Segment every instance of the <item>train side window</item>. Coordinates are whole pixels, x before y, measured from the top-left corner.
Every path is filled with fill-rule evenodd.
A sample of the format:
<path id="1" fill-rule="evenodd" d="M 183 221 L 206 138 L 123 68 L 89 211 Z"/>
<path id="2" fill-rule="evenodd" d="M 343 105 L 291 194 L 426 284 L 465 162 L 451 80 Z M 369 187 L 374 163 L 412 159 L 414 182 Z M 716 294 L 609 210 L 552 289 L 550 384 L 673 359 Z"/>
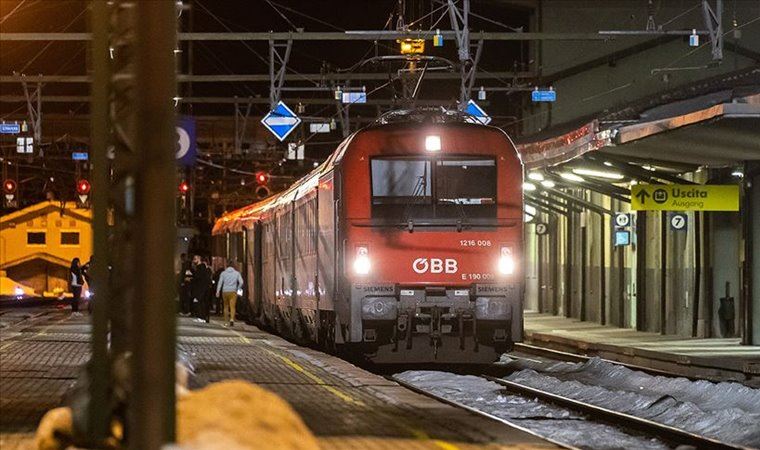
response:
<path id="1" fill-rule="evenodd" d="M 388 204 L 430 204 L 432 200 L 431 171 L 431 162 L 427 160 L 394 158 L 382 159 L 371 160 L 371 169 L 372 201 L 373 205 Z"/>

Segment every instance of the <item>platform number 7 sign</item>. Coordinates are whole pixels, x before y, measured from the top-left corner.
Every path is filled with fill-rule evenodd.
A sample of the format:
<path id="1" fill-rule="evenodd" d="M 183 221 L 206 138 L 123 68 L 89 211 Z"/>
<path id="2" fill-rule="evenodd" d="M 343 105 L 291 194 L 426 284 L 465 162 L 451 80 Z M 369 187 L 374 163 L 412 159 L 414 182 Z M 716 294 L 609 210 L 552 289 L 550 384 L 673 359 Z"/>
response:
<path id="1" fill-rule="evenodd" d="M 683 213 L 673 213 L 670 218 L 670 225 L 673 231 L 683 231 L 687 230 L 688 220 L 687 215 Z"/>

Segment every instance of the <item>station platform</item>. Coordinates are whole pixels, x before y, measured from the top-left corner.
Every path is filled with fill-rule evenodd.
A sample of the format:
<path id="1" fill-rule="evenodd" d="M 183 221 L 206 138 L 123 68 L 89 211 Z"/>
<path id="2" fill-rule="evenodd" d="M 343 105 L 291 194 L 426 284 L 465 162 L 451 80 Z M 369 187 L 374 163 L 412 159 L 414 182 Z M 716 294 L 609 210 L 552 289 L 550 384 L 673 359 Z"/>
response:
<path id="1" fill-rule="evenodd" d="M 526 343 L 538 346 L 589 356 L 598 356 L 602 358 L 678 374 L 689 377 L 703 378 L 717 381 L 728 380 L 740 381 L 752 386 L 760 386 L 760 346 L 741 345 L 739 338 L 720 338 L 702 339 L 673 336 L 597 324 L 564 317 L 526 311 L 524 322 Z"/>
<path id="2" fill-rule="evenodd" d="M 196 389 L 216 381 L 231 379 L 247 380 L 278 394 L 294 408 L 325 449 L 373 449 L 396 448 L 450 450 L 484 448 L 556 448 L 552 444 L 530 433 L 414 393 L 383 377 L 368 372 L 336 357 L 296 345 L 251 326 L 236 323 L 234 328 L 223 327 L 218 323 L 199 323 L 187 318 L 178 320 L 178 352 L 195 369 L 189 387 Z M 0 447 L 4 450 L 28 448 L 38 421 L 46 410 L 61 405 L 89 355 L 89 326 L 87 316 L 73 318 L 68 312 L 53 311 L 44 315 L 30 316 L 15 323 L 5 323 L 0 340 Z"/>

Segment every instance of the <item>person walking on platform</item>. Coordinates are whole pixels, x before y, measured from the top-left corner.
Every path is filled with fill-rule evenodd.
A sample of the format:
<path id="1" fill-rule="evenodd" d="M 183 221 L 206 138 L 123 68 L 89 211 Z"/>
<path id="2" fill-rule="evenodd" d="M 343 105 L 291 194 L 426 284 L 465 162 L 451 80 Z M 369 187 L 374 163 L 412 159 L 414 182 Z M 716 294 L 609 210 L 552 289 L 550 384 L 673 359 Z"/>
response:
<path id="1" fill-rule="evenodd" d="M 194 258 L 195 267 L 192 278 L 191 289 L 192 307 L 194 316 L 207 322 L 210 322 L 208 303 L 207 299 L 209 291 L 211 287 L 212 277 L 211 271 L 198 254 Z"/>
<path id="2" fill-rule="evenodd" d="M 235 263 L 230 260 L 227 264 L 228 266 L 220 275 L 216 290 L 216 297 L 222 296 L 224 316 L 224 321 L 229 323 L 230 326 L 234 326 L 235 314 L 235 309 L 238 293 L 243 287 L 244 282 L 240 273 L 235 268 Z"/>
<path id="3" fill-rule="evenodd" d="M 71 305 L 72 311 L 72 315 L 76 316 L 80 316 L 79 307 L 79 303 L 81 298 L 83 286 L 85 282 L 79 258 L 74 258 L 70 266 L 69 283 L 70 290 L 73 296 Z"/>
<path id="4" fill-rule="evenodd" d="M 191 298 L 190 289 L 192 280 L 193 270 L 192 261 L 188 259 L 186 254 L 181 254 L 181 264 L 179 276 L 179 286 L 178 286 L 180 305 L 180 314 L 186 316 L 190 314 L 191 310 Z"/>

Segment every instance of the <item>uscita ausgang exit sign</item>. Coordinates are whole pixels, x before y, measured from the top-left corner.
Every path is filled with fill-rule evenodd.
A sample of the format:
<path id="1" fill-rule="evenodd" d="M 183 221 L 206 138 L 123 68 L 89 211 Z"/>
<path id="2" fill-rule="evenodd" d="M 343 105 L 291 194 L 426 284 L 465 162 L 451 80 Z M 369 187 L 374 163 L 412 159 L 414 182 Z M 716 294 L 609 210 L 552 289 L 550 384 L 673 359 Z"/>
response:
<path id="1" fill-rule="evenodd" d="M 739 185 L 677 185 L 635 185 L 631 187 L 631 205 L 633 210 L 687 211 L 739 211 Z"/>

